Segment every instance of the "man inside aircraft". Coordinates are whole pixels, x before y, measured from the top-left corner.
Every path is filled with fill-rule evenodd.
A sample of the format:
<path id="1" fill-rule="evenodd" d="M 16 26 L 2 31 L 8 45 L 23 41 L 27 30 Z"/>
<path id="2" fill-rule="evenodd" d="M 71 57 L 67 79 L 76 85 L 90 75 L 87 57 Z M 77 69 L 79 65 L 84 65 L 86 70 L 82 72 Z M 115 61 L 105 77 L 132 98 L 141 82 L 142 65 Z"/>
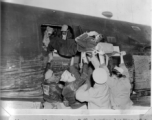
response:
<path id="1" fill-rule="evenodd" d="M 77 51 L 76 44 L 75 40 L 73 39 L 71 39 L 72 34 L 68 31 L 68 27 L 67 25 L 63 25 L 61 29 L 62 33 L 62 38 L 58 37 L 58 36 L 56 37 L 52 36 L 52 35 L 54 31 L 55 30 L 51 27 L 47 26 L 44 36 L 43 41 L 44 47 L 43 47 L 45 51 L 47 51 L 48 53 L 52 52 L 51 53 L 55 50 L 57 50 L 58 54 L 62 56 L 69 57 L 71 57 L 75 55 Z"/>
<path id="2" fill-rule="evenodd" d="M 77 45 L 73 37 L 72 30 L 71 28 L 70 30 L 70 27 L 66 25 L 63 25 L 61 29 L 62 39 L 63 40 L 61 48 L 59 50 L 59 54 L 63 56 L 70 57 L 75 56 L 75 55 L 77 52 Z"/>
<path id="3" fill-rule="evenodd" d="M 67 25 L 63 25 L 61 29 L 62 39 L 65 40 L 67 39 L 67 36 L 68 34 L 71 35 L 71 33 L 68 29 L 68 26 Z M 69 36 L 69 38 L 70 38 L 70 37 Z"/>

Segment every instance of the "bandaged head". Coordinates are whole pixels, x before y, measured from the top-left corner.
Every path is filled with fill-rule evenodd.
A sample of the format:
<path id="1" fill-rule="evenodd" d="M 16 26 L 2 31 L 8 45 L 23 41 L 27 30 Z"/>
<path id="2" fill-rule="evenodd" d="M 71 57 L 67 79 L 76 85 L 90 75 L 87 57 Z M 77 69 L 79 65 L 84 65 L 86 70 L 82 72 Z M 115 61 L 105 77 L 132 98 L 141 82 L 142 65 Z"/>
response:
<path id="1" fill-rule="evenodd" d="M 60 81 L 68 82 L 72 82 L 76 80 L 76 79 L 73 74 L 72 75 L 69 71 L 65 70 L 61 76 L 61 77 Z"/>

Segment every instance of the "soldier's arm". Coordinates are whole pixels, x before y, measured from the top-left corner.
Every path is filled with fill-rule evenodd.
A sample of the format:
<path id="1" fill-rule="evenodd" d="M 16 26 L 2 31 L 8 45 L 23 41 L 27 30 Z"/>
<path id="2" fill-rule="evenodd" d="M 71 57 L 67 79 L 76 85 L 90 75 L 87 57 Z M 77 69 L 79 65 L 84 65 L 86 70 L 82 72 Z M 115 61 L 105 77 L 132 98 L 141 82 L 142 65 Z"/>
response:
<path id="1" fill-rule="evenodd" d="M 123 55 L 124 56 L 126 54 L 123 50 L 120 54 L 120 65 L 119 66 L 124 70 L 124 74 L 128 79 L 129 77 L 129 72 L 124 63 Z"/>
<path id="2" fill-rule="evenodd" d="M 82 59 L 83 59 L 84 64 L 83 65 L 82 72 L 80 78 L 73 82 L 74 89 L 77 90 L 81 85 L 85 83 L 86 80 L 88 80 L 88 62 L 86 57 L 86 53 L 84 53 L 84 55 Z"/>
<path id="3" fill-rule="evenodd" d="M 69 71 L 73 74 L 74 74 L 75 78 L 78 79 L 80 78 L 80 74 L 78 70 L 74 65 L 74 57 L 72 57 L 71 59 L 70 66 L 69 70 L 70 69 Z"/>

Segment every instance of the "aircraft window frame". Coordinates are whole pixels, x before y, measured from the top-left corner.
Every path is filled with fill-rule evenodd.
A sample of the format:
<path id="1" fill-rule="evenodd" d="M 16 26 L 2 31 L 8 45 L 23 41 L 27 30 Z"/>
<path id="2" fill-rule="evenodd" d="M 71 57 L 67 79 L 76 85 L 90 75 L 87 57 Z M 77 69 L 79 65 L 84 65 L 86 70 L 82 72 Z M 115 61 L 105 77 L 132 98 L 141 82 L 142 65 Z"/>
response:
<path id="1" fill-rule="evenodd" d="M 41 26 L 41 30 L 42 38 L 44 36 L 44 32 L 45 32 L 47 26 L 54 28 L 56 32 L 55 35 L 56 33 L 55 37 L 61 37 L 61 31 L 62 25 L 58 25 L 48 24 L 42 24 Z M 72 36 L 71 35 L 71 39 L 74 39 L 74 33 L 73 28 L 69 25 L 68 24 L 68 29 L 70 32 Z M 59 34 L 60 31 L 60 36 Z"/>
<path id="2" fill-rule="evenodd" d="M 107 42 L 110 43 L 117 43 L 117 41 L 116 37 L 112 36 L 107 36 Z"/>

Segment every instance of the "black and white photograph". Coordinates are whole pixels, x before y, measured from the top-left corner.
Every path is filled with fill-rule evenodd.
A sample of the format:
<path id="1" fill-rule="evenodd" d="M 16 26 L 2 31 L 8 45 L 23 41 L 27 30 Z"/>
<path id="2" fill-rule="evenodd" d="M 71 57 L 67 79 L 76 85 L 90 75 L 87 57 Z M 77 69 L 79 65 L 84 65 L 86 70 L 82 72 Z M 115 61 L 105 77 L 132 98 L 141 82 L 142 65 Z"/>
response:
<path id="1" fill-rule="evenodd" d="M 85 120 L 102 118 L 99 114 L 106 114 L 127 115 L 131 114 L 136 116 L 131 119 L 142 119 L 147 112 L 150 117 L 144 118 L 148 120 L 152 119 L 151 100 L 151 25 L 152 0 L 2 0 L 1 5 L 1 30 L 0 49 L 0 73 L 1 109 L 4 120 L 34 120 L 34 118 L 26 117 L 18 118 L 9 116 L 25 114 L 31 115 L 34 114 L 38 115 L 42 114 L 46 115 L 55 114 L 57 118 L 59 114 L 66 114 L 57 119 L 67 119 L 66 116 L 75 115 L 67 118 L 81 120 L 75 116 L 83 113 L 89 117 L 80 119 Z M 37 120 L 50 120 L 51 116 L 46 118 L 37 116 Z M 90 116 L 93 115 L 98 115 L 98 118 Z M 128 120 L 126 115 L 124 119 Z M 55 120 L 55 115 L 52 119 Z"/>

